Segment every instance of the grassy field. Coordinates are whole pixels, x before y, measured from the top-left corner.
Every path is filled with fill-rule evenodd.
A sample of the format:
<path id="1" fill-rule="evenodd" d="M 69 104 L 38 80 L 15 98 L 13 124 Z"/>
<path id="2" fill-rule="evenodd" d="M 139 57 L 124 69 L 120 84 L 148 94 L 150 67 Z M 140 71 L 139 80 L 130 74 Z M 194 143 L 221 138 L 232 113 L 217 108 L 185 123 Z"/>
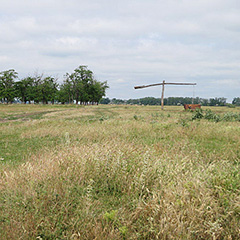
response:
<path id="1" fill-rule="evenodd" d="M 195 113 L 183 111 L 183 107 L 166 107 L 162 112 L 159 106 L 80 106 L 0 105 L 0 239 L 204 239 L 240 239 L 240 118 L 234 117 L 240 115 L 240 108 L 212 107 L 210 113 L 204 109 L 202 119 Z M 216 113 L 218 117 L 207 117 Z"/>

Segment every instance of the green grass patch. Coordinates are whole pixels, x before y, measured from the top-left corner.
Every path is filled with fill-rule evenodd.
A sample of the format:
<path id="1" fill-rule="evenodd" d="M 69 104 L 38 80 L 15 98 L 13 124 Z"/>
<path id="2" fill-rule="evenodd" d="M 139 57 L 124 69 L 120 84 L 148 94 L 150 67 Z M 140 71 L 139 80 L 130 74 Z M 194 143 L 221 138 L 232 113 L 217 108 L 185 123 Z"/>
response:
<path id="1" fill-rule="evenodd" d="M 186 112 L 180 107 L 167 107 L 161 112 L 158 106 L 62 106 L 20 105 L 0 106 L 1 113 L 0 132 L 0 238 L 5 239 L 204 239 L 239 239 L 240 223 L 239 213 L 240 184 L 240 134 L 239 123 L 234 116 L 239 114 L 239 108 L 211 108 L 211 111 L 203 109 L 203 116 L 192 121 L 193 112 Z M 215 114 L 221 116 L 221 121 L 214 121 Z"/>

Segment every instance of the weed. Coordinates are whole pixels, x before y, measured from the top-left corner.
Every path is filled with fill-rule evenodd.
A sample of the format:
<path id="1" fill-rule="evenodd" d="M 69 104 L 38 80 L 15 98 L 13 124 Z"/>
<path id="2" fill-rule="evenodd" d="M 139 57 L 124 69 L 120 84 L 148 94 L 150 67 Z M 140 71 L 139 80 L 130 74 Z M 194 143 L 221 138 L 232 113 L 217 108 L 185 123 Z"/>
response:
<path id="1" fill-rule="evenodd" d="M 119 230 L 122 235 L 123 239 L 126 239 L 127 231 L 128 233 L 128 228 L 125 226 L 123 226 L 119 228 Z"/>
<path id="2" fill-rule="evenodd" d="M 117 215 L 118 211 L 116 210 L 111 210 L 110 212 L 106 212 L 103 217 L 104 217 L 104 219 L 108 222 L 113 222 L 117 220 Z"/>
<path id="3" fill-rule="evenodd" d="M 192 116 L 192 120 L 198 120 L 203 118 L 204 117 L 202 109 L 196 109 Z"/>
<path id="4" fill-rule="evenodd" d="M 208 120 L 213 120 L 211 121 L 219 122 L 221 118 L 220 117 L 218 114 L 214 113 L 209 109 L 208 108 L 205 112 L 204 118 Z"/>
<path id="5" fill-rule="evenodd" d="M 224 121 L 240 121 L 240 114 L 235 113 L 231 112 L 227 112 L 229 113 L 225 113 L 222 119 Z"/>
<path id="6" fill-rule="evenodd" d="M 178 120 L 178 124 L 179 124 L 183 127 L 189 127 L 188 121 L 189 120 L 185 119 L 182 118 Z"/>
<path id="7" fill-rule="evenodd" d="M 136 115 L 133 116 L 134 120 L 138 120 L 138 116 Z"/>

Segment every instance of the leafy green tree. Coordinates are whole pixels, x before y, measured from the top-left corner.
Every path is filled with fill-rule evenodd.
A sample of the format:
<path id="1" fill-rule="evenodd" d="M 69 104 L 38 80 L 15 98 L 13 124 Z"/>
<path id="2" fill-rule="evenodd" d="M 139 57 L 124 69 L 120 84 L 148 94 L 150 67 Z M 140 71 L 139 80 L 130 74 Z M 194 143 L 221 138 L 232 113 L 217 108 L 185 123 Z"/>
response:
<path id="1" fill-rule="evenodd" d="M 61 85 L 60 86 L 60 87 L 57 93 L 56 100 L 62 103 L 63 104 L 67 103 L 65 102 L 70 102 L 71 93 L 70 95 L 69 92 L 69 86 L 65 83 Z"/>
<path id="2" fill-rule="evenodd" d="M 34 79 L 31 77 L 27 77 L 15 83 L 16 95 L 23 103 L 25 103 L 34 99 L 33 92 L 33 85 Z"/>
<path id="3" fill-rule="evenodd" d="M 235 97 L 232 102 L 232 104 L 239 106 L 240 106 L 240 97 Z"/>
<path id="4" fill-rule="evenodd" d="M 88 70 L 86 66 L 78 66 L 80 67 L 76 68 L 72 74 L 66 74 L 66 80 L 72 87 L 74 100 L 76 100 L 76 104 L 78 104 L 79 100 L 81 102 L 88 102 L 89 100 L 88 89 L 91 81 L 93 81 L 93 73 L 89 70 Z"/>
<path id="5" fill-rule="evenodd" d="M 160 105 L 161 100 L 159 98 L 149 97 L 144 97 L 146 98 L 141 98 L 139 102 L 139 104 L 144 105 Z"/>
<path id="6" fill-rule="evenodd" d="M 140 100 L 138 99 L 129 99 L 128 101 L 127 99 L 127 104 L 130 104 L 133 105 L 131 104 L 136 105 L 140 104 Z M 114 104 L 118 104 L 116 103 L 114 103 L 114 99 L 112 99 L 112 103 Z M 115 100 L 117 100 L 116 98 Z"/>
<path id="7" fill-rule="evenodd" d="M 70 79 L 70 78 L 67 77 L 64 81 L 63 85 L 61 85 L 60 89 L 61 93 L 60 93 L 62 97 L 61 98 L 61 102 L 65 101 L 63 102 L 73 103 L 74 97 L 73 85 Z M 66 95 L 63 100 L 63 94 L 67 94 Z"/>
<path id="8" fill-rule="evenodd" d="M 38 103 L 42 101 L 42 86 L 41 88 L 42 83 L 43 75 L 35 74 L 36 75 L 32 77 L 33 81 L 32 83 L 31 94 L 31 99 L 29 100 L 34 101 L 34 103 Z"/>
<path id="9" fill-rule="evenodd" d="M 87 104 L 89 102 L 97 102 L 97 104 L 104 95 L 105 97 L 105 92 L 108 87 L 107 82 L 105 82 L 101 83 L 94 79 L 93 72 L 86 67 L 88 66 L 78 66 L 80 67 L 76 68 L 72 74 L 66 74 L 66 79 L 64 84 L 66 85 L 66 90 L 68 87 L 69 91 L 69 98 L 71 93 L 73 97 L 73 98 L 76 102 L 77 105 L 80 101 L 81 105 L 83 103 Z"/>
<path id="10" fill-rule="evenodd" d="M 106 90 L 109 86 L 108 86 L 106 81 L 104 82 L 99 82 L 95 80 L 93 80 L 93 81 L 89 88 L 89 96 L 90 102 L 95 103 L 97 103 L 98 105 L 99 102 L 105 94 Z"/>
<path id="11" fill-rule="evenodd" d="M 53 103 L 56 98 L 57 94 L 57 89 L 58 85 L 56 81 L 53 77 L 45 77 L 43 80 L 42 78 L 39 88 L 41 92 L 41 100 L 43 104 L 48 104 L 48 101 L 51 101 Z"/>
<path id="12" fill-rule="evenodd" d="M 223 97 L 219 98 L 218 99 L 218 105 L 221 106 L 225 106 L 226 105 L 226 101 L 227 99 Z"/>
<path id="13" fill-rule="evenodd" d="M 44 77 L 43 74 L 39 75 L 40 74 L 34 74 L 36 75 L 32 77 L 28 77 L 19 82 L 18 81 L 17 87 L 18 91 L 23 95 L 19 96 L 25 101 L 34 101 L 34 103 L 37 103 L 42 102 L 43 104 L 47 104 L 50 100 L 53 104 L 57 96 L 58 86 L 56 79 L 50 76 Z"/>
<path id="14" fill-rule="evenodd" d="M 103 98 L 100 100 L 100 104 L 109 104 L 111 100 L 108 98 Z"/>
<path id="15" fill-rule="evenodd" d="M 113 98 L 111 101 L 112 104 L 125 104 L 125 101 L 121 99 L 119 99 Z"/>
<path id="16" fill-rule="evenodd" d="M 17 79 L 18 75 L 18 74 L 14 69 L 10 69 L 10 70 L 0 72 L 0 99 L 1 97 L 2 101 L 6 101 L 8 104 L 9 102 L 11 103 L 13 102 L 16 95 L 15 92 L 15 79 Z"/>
<path id="17" fill-rule="evenodd" d="M 200 103 L 204 106 L 208 106 L 209 104 L 209 100 L 207 99 L 200 99 Z"/>
<path id="18" fill-rule="evenodd" d="M 226 105 L 226 98 L 222 98 L 224 97 L 220 98 L 210 98 L 209 101 L 209 106 L 222 106 Z"/>

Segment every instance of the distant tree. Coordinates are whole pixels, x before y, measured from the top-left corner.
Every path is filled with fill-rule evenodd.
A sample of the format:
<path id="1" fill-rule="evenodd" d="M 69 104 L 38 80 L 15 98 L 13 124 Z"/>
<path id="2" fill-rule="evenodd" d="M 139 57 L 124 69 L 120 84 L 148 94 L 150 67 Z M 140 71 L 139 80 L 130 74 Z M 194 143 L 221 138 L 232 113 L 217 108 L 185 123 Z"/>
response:
<path id="1" fill-rule="evenodd" d="M 160 105 L 160 101 L 161 102 L 159 98 L 150 97 L 147 97 L 139 99 L 139 104 L 144 105 Z"/>
<path id="2" fill-rule="evenodd" d="M 67 74 L 66 77 L 66 78 L 63 83 L 60 87 L 60 92 L 61 98 L 60 102 L 64 102 L 73 103 L 74 97 L 74 93 L 73 84 L 71 80 L 68 76 Z M 65 94 L 66 94 L 66 96 L 62 96 Z"/>
<path id="3" fill-rule="evenodd" d="M 232 104 L 237 105 L 235 106 L 240 106 L 240 97 L 235 97 L 232 102 Z"/>
<path id="4" fill-rule="evenodd" d="M 14 69 L 10 69 L 10 70 L 0 72 L 0 100 L 1 98 L 3 102 L 4 101 L 8 103 L 10 102 L 11 103 L 13 102 L 16 95 L 15 92 L 15 79 L 17 79 L 18 75 L 18 74 Z"/>
<path id="5" fill-rule="evenodd" d="M 219 98 L 218 99 L 218 105 L 221 106 L 225 106 L 226 105 L 226 101 L 227 99 L 223 97 Z"/>
<path id="6" fill-rule="evenodd" d="M 112 104 L 125 104 L 125 101 L 121 99 L 119 99 L 113 98 L 111 101 Z"/>
<path id="7" fill-rule="evenodd" d="M 200 99 L 200 101 L 201 105 L 206 106 L 210 105 L 209 104 L 209 100 L 207 99 Z"/>
<path id="8" fill-rule="evenodd" d="M 210 98 L 209 101 L 209 106 L 222 106 L 226 105 L 226 98 L 222 97 L 223 98 Z"/>
<path id="9" fill-rule="evenodd" d="M 35 102 L 33 103 L 37 103 L 41 102 L 43 97 L 42 96 L 42 89 L 41 85 L 42 85 L 43 74 L 40 75 L 36 73 L 32 78 L 33 80 L 32 84 L 30 100 L 33 101 Z"/>
<path id="10" fill-rule="evenodd" d="M 15 84 L 16 93 L 18 98 L 25 103 L 28 101 L 34 101 L 34 103 L 36 103 L 43 102 L 41 103 L 46 104 L 50 101 L 53 103 L 56 98 L 57 91 L 58 91 L 57 87 L 58 85 L 56 79 L 50 76 L 44 77 L 42 73 L 40 75 L 36 73 L 35 75 L 30 77 L 30 76 L 23 79 L 19 81 Z"/>
<path id="11" fill-rule="evenodd" d="M 126 103 L 132 105 L 136 105 L 140 104 L 140 99 L 129 99 L 129 101 L 128 99 Z M 113 99 L 111 101 L 113 104 Z"/>
<path id="12" fill-rule="evenodd" d="M 48 76 L 48 77 L 43 78 L 41 81 L 39 88 L 41 92 L 41 100 L 43 104 L 48 104 L 48 103 L 50 100 L 53 104 L 57 94 L 57 89 L 58 85 L 56 81 L 53 77 Z"/>
<path id="13" fill-rule="evenodd" d="M 65 102 L 70 102 L 70 101 L 72 94 L 71 94 L 69 85 L 65 83 L 64 82 L 61 86 L 60 84 L 60 87 L 57 93 L 56 100 L 62 103 L 63 104 L 67 103 Z"/>
<path id="14" fill-rule="evenodd" d="M 193 99 L 193 103 L 196 104 L 203 104 L 201 105 L 206 106 L 210 105 L 211 102 L 212 106 L 216 106 L 217 105 L 222 106 L 226 105 L 226 98 L 223 98 L 205 99 L 197 97 Z M 127 104 L 132 104 L 151 105 L 161 105 L 161 100 L 160 98 L 148 97 L 144 97 L 146 98 L 135 99 L 131 99 L 127 100 Z M 190 97 L 167 97 L 169 98 L 164 98 L 164 105 L 176 105 L 191 104 L 192 102 L 192 98 Z M 115 99 L 110 100 L 114 103 L 115 101 L 116 103 L 116 99 Z M 117 101 L 119 102 L 119 98 Z"/>
<path id="15" fill-rule="evenodd" d="M 110 87 L 108 86 L 106 81 L 104 82 L 99 82 L 95 80 L 93 80 L 92 85 L 89 86 L 89 94 L 90 102 L 95 103 L 97 103 L 98 104 L 100 100 L 101 100 L 104 95 L 105 97 L 106 89 Z"/>
<path id="16" fill-rule="evenodd" d="M 111 100 L 108 98 L 103 98 L 100 100 L 100 104 L 109 104 Z"/>
<path id="17" fill-rule="evenodd" d="M 72 94 L 73 98 L 76 102 L 77 105 L 80 101 L 80 104 L 84 103 L 86 104 L 89 102 L 95 103 L 94 102 L 98 103 L 103 96 L 105 96 L 106 89 L 108 88 L 107 82 L 100 82 L 94 79 L 93 72 L 86 67 L 88 66 L 78 66 L 80 67 L 76 68 L 72 74 L 66 74 L 65 84 L 66 86 L 66 90 L 68 87 L 69 91 L 69 97 L 70 99 L 70 94 Z"/>
<path id="18" fill-rule="evenodd" d="M 27 77 L 15 83 L 16 95 L 23 103 L 25 103 L 34 99 L 33 92 L 33 85 L 34 79 L 31 77 Z"/>
<path id="19" fill-rule="evenodd" d="M 196 97 L 193 99 L 193 103 L 196 104 L 200 104 L 201 100 L 199 97 Z"/>
<path id="20" fill-rule="evenodd" d="M 88 89 L 89 91 L 89 86 L 93 80 L 93 75 L 92 71 L 88 70 L 86 66 L 78 66 L 80 67 L 76 68 L 72 74 L 67 73 L 66 76 L 66 82 L 67 82 L 71 85 L 72 89 L 73 96 L 75 101 L 77 105 L 79 101 L 82 102 L 88 102 L 89 100 L 89 96 Z"/>

